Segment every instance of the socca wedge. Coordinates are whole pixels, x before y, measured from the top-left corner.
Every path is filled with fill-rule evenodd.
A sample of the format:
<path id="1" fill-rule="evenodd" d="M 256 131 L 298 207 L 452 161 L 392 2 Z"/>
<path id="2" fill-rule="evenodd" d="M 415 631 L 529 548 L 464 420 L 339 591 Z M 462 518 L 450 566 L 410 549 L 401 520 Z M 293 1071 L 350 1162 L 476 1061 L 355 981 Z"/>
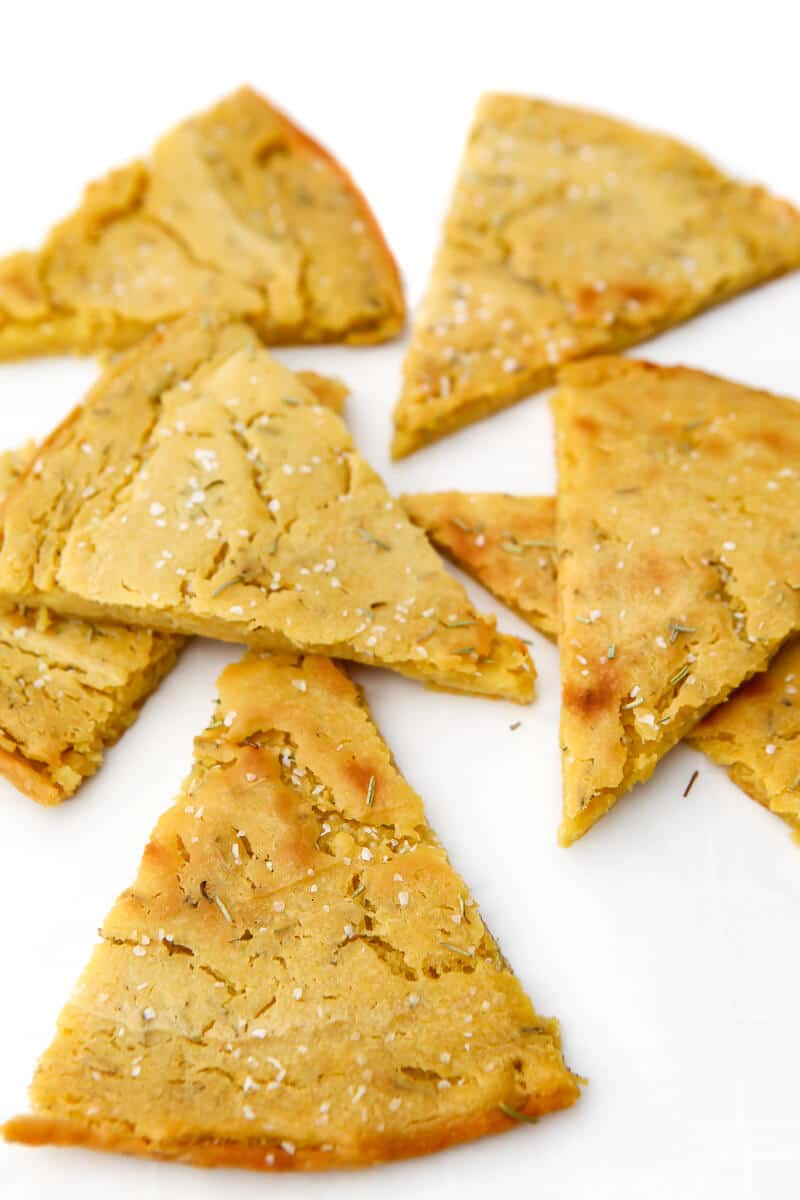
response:
<path id="1" fill-rule="evenodd" d="M 516 95 L 485 95 L 478 105 L 425 299 L 415 322 L 396 413 L 393 455 L 398 458 L 554 383 L 558 366 L 566 362 L 629 347 L 751 287 L 800 266 L 800 212 L 762 188 L 738 183 L 689 146 L 605 115 Z"/>
<path id="2" fill-rule="evenodd" d="M 493 620 L 478 615 L 425 538 L 391 499 L 379 477 L 358 454 L 344 424 L 296 375 L 270 357 L 251 328 L 212 314 L 193 314 L 150 336 L 109 367 L 86 399 L 48 440 L 7 503 L 0 559 L 0 590 L 21 603 L 42 605 L 70 615 L 242 642 L 258 649 L 315 651 L 393 669 L 438 686 L 527 702 L 532 698 L 534 670 L 523 643 L 497 633 Z"/>
<path id="3" fill-rule="evenodd" d="M 116 351 L 132 344 L 152 328 L 199 305 L 221 306 L 246 317 L 268 343 L 326 342 L 373 343 L 396 335 L 404 324 L 404 303 L 397 268 L 371 210 L 346 171 L 324 150 L 254 90 L 243 87 L 203 114 L 186 120 L 158 143 L 149 159 L 121 167 L 88 187 L 78 210 L 52 230 L 40 251 L 18 253 L 0 261 L 0 360 L 47 353 Z"/>
<path id="4" fill-rule="evenodd" d="M 588 830 L 627 790 L 650 775 L 659 759 L 746 679 L 764 670 L 781 645 L 800 629 L 800 531 L 796 520 L 800 495 L 800 408 L 795 402 L 694 371 L 608 357 L 564 369 L 555 401 L 558 470 L 557 538 L 560 605 L 559 640 L 561 660 L 564 810 L 560 836 L 567 845 Z"/>
<path id="5" fill-rule="evenodd" d="M 135 885 L 121 896 L 103 924 L 102 937 L 37 1071 L 32 1088 L 33 1114 L 7 1123 L 5 1138 L 32 1144 L 77 1145 L 204 1165 L 301 1170 L 359 1166 L 426 1153 L 569 1106 L 578 1096 L 580 1082 L 563 1063 L 557 1024 L 536 1014 L 425 819 L 422 802 L 400 775 L 358 692 L 342 670 L 325 658 L 247 658 L 221 675 L 217 716 L 196 742 L 194 766 L 181 794 L 151 835 Z"/>

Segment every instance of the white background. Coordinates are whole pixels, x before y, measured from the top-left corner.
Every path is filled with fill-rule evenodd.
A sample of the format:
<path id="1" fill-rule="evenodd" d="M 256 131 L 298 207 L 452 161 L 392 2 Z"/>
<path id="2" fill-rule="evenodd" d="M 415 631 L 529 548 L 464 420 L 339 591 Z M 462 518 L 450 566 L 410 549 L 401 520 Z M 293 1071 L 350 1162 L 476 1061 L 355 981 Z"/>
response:
<path id="1" fill-rule="evenodd" d="M 553 647 L 532 634 L 541 687 L 532 708 L 433 694 L 401 679 L 359 669 L 376 718 L 539 1010 L 561 1018 L 568 1061 L 591 1081 L 575 1109 L 512 1133 L 414 1163 L 331 1177 L 269 1177 L 203 1171 L 79 1152 L 0 1147 L 0 1195 L 5 1200 L 143 1200 L 217 1197 L 483 1197 L 489 1192 L 551 1200 L 796 1200 L 800 1186 L 800 1043 L 798 949 L 800 854 L 782 823 L 745 797 L 700 756 L 681 747 L 581 843 L 566 851 L 554 844 L 559 807 L 557 655 Z M 403 269 L 411 302 L 419 300 L 474 100 L 484 88 L 518 90 L 599 107 L 689 139 L 728 164 L 800 202 L 796 4 L 678 3 L 398 3 L 139 3 L 29 3 L 4 7 L 2 27 L 0 253 L 37 243 L 53 220 L 69 211 L 87 179 L 141 152 L 172 124 L 246 80 L 267 93 L 331 148 L 352 171 L 376 209 Z M 61 810 L 44 810 L 0 784 L 0 1119 L 25 1110 L 27 1081 L 113 898 L 132 878 L 149 831 L 189 766 L 192 738 L 209 716 L 216 675 L 236 649 L 196 642 L 95 779 Z M 318 349 L 285 354 L 290 364 L 340 372 L 354 389 L 349 418 L 361 449 L 397 491 L 449 487 L 536 492 L 554 488 L 551 423 L 546 400 L 537 397 L 392 468 L 387 454 L 403 344 L 368 350 Z M 658 361 L 689 363 L 800 396 L 800 275 L 741 299 L 646 347 Z M 92 363 L 56 361 L 0 367 L 0 447 L 43 434 L 77 401 L 96 371 Z M 530 632 L 475 586 L 472 597 L 510 632 Z M 688 799 L 681 794 L 695 766 L 701 773 Z"/>

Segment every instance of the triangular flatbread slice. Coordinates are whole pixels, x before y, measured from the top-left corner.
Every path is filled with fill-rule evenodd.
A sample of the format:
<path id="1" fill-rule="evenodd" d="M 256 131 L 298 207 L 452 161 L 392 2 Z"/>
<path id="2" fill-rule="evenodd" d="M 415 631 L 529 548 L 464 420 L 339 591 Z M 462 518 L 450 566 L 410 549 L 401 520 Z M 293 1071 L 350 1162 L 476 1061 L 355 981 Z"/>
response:
<path id="1" fill-rule="evenodd" d="M 427 541 L 390 496 L 378 476 L 357 453 L 343 421 L 318 401 L 300 379 L 268 355 L 251 329 L 210 315 L 191 316 L 152 336 L 118 360 L 49 440 L 7 503 L 0 568 L 0 589 L 21 602 L 41 604 L 67 614 L 243 642 L 259 649 L 315 651 L 387 667 L 443 687 L 529 701 L 535 672 L 522 642 L 497 634 L 493 619 L 480 617 Z"/>
<path id="2" fill-rule="evenodd" d="M 551 496 L 515 497 L 500 493 L 467 493 L 450 491 L 401 496 L 401 503 L 413 522 L 424 529 L 437 549 L 530 624 L 551 638 L 557 635 L 557 558 L 555 538 L 555 499 Z"/>
<path id="3" fill-rule="evenodd" d="M 256 92 L 244 87 L 205 113 L 186 121 L 159 141 L 149 160 L 120 168 L 88 187 L 79 210 L 52 230 L 40 252 L 18 253 L 0 262 L 0 359 L 67 351 L 85 353 L 128 346 L 162 321 L 169 320 L 199 304 L 220 305 L 249 318 L 266 342 L 376 342 L 397 334 L 404 323 L 404 304 L 397 268 L 374 217 L 352 180 L 331 156 Z"/>
<path id="4" fill-rule="evenodd" d="M 800 842 L 800 664 L 800 640 L 794 639 L 775 656 L 767 671 L 751 679 L 726 702 L 711 713 L 689 734 L 687 741 L 715 762 L 727 769 L 731 779 L 750 796 L 786 821 L 795 832 L 796 839 Z"/>
<path id="5" fill-rule="evenodd" d="M 402 496 L 402 503 L 414 522 L 424 528 L 437 548 L 540 632 L 555 638 L 558 626 L 557 558 L 555 546 L 556 497 L 514 497 L 503 494 L 448 492 Z M 774 658 L 766 671 L 750 679 L 689 732 L 685 740 L 727 770 L 732 780 L 748 794 L 788 822 L 800 837 L 800 684 L 800 640 L 792 639 Z"/>
<path id="6" fill-rule="evenodd" d="M 111 624 L 100 624 L 56 615 L 43 608 L 30 609 L 1 606 L 0 611 L 0 774 L 33 800 L 46 805 L 57 804 L 72 796 L 85 779 L 99 770 L 105 749 L 135 720 L 142 705 L 174 663 L 184 639 L 178 636 Z M 20 451 L 0 454 L 0 507 L 13 485 L 33 459 L 37 448 L 32 441 Z M 305 371 L 303 379 L 320 401 L 341 412 L 347 390 L 340 381 Z"/>
<path id="7" fill-rule="evenodd" d="M 173 808 L 162 817 L 145 852 L 138 878 L 109 913 L 98 946 L 36 1075 L 31 1093 L 35 1114 L 9 1122 L 4 1136 L 22 1142 L 82 1145 L 207 1165 L 307 1169 L 359 1165 L 422 1154 L 573 1104 L 580 1081 L 563 1065 L 557 1025 L 536 1014 L 426 822 L 421 801 L 400 775 L 355 686 L 329 659 L 248 658 L 222 673 L 217 717 L 196 743 L 194 768 Z"/>
<path id="8" fill-rule="evenodd" d="M 588 830 L 632 785 L 647 778 L 663 755 L 744 680 L 764 669 L 784 641 L 800 628 L 800 543 L 797 531 L 800 478 L 800 409 L 794 401 L 754 390 L 695 371 L 611 358 L 565 368 L 554 402 L 559 480 L 557 527 L 559 566 L 564 811 L 560 837 L 567 845 Z"/>
<path id="9" fill-rule="evenodd" d="M 417 318 L 405 364 L 403 390 L 396 409 L 393 453 L 396 459 L 553 383 L 559 363 L 628 347 L 754 285 L 800 265 L 800 212 L 762 189 L 737 183 L 692 149 L 674 140 L 598 114 L 522 96 L 485 95 L 479 103 L 424 304 Z"/>

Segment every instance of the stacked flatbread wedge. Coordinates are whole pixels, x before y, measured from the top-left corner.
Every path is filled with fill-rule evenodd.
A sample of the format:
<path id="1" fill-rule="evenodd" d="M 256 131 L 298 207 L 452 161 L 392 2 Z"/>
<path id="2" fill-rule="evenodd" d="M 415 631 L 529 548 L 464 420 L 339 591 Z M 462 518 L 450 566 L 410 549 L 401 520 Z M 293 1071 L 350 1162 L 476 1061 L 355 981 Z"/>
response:
<path id="1" fill-rule="evenodd" d="M 480 617 L 427 542 L 356 450 L 344 423 L 299 377 L 270 357 L 251 328 L 212 314 L 191 315 L 151 335 L 109 367 L 89 395 L 46 442 L 7 500 L 0 557 L 0 591 L 17 602 L 73 616 L 238 641 L 259 649 L 312 651 L 386 667 L 439 686 L 528 702 L 533 694 L 534 670 L 523 643 L 497 633 L 493 620 Z"/>
<path id="2" fill-rule="evenodd" d="M 557 559 L 555 521 L 556 502 L 553 496 L 514 496 L 501 493 L 467 493 L 449 491 L 403 495 L 400 500 L 411 519 L 425 531 L 436 548 L 535 628 L 554 639 L 558 629 Z"/>
<path id="3" fill-rule="evenodd" d="M 177 635 L 59 615 L 41 607 L 27 608 L 5 603 L 0 611 L 0 774 L 33 800 L 46 805 L 58 804 L 75 794 L 80 785 L 100 768 L 105 751 L 137 717 L 142 705 L 175 663 L 184 639 Z M 34 460 L 37 450 L 32 442 L 21 450 L 0 456 L 0 510 L 13 486 Z M 299 377 L 320 402 L 341 413 L 347 389 L 339 381 L 304 371 Z"/>

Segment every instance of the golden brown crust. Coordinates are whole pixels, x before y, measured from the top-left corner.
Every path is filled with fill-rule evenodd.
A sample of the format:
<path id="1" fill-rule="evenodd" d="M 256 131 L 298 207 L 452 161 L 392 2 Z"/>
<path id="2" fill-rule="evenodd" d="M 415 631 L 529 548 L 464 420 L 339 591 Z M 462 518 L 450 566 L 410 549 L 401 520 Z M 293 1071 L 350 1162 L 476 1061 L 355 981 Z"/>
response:
<path id="1" fill-rule="evenodd" d="M 520 96 L 486 95 L 478 105 L 422 311 L 417 318 L 405 363 L 403 389 L 396 408 L 393 455 L 396 459 L 553 383 L 560 364 L 594 354 L 625 349 L 739 292 L 800 265 L 800 213 L 759 187 L 745 186 L 724 175 L 705 158 L 676 141 L 599 114 Z"/>
<path id="2" fill-rule="evenodd" d="M 43 806 L 52 806 L 61 802 L 65 797 L 61 788 L 51 781 L 45 771 L 17 750 L 10 751 L 0 746 L 0 774 L 22 793 Z"/>
<path id="3" fill-rule="evenodd" d="M 134 162 L 87 186 L 80 209 L 53 229 L 40 253 L 17 253 L 0 262 L 0 358 L 69 351 L 120 350 L 139 340 L 148 330 L 199 305 L 215 305 L 248 318 L 269 343 L 343 341 L 356 344 L 385 340 L 402 330 L 404 303 L 397 268 L 374 216 L 345 169 L 284 114 L 248 88 L 242 88 L 205 113 L 185 121 L 157 144 L 148 163 Z"/>
<path id="4" fill-rule="evenodd" d="M 32 1144 L 78 1145 L 207 1165 L 300 1169 L 363 1165 L 425 1153 L 573 1104 L 581 1081 L 564 1065 L 557 1023 L 537 1015 L 425 820 L 421 801 L 400 775 L 355 686 L 329 659 L 250 657 L 223 672 L 216 718 L 196 741 L 195 766 L 176 803 L 161 819 L 148 844 L 134 886 L 121 896 L 103 924 L 102 940 L 61 1018 L 55 1040 L 39 1064 L 32 1089 L 34 1116 L 9 1121 L 4 1137 Z"/>
<path id="5" fill-rule="evenodd" d="M 355 330 L 346 340 L 351 344 L 367 344 L 388 339 L 402 333 L 406 319 L 406 310 L 399 267 L 377 218 L 363 193 L 347 170 L 328 150 L 292 121 L 290 117 L 279 108 L 267 100 L 251 87 L 243 89 L 261 103 L 266 105 L 285 125 L 287 135 L 295 145 L 302 145 L 314 155 L 328 162 L 360 205 L 361 216 L 367 225 L 378 248 L 389 283 L 390 300 L 384 324 L 377 334 L 359 336 Z"/>
<path id="6" fill-rule="evenodd" d="M 745 679 L 763 670 L 784 641 L 800 627 L 800 554 L 794 534 L 800 489 L 800 413 L 795 402 L 683 368 L 665 368 L 631 360 L 599 358 L 565 369 L 555 403 L 559 476 L 558 519 L 564 813 L 560 837 L 567 844 L 583 834 L 630 787 L 649 776 L 660 758 Z"/>
<path id="7" fill-rule="evenodd" d="M 577 1084 L 570 1082 L 545 1097 L 531 1097 L 517 1111 L 521 1118 L 510 1117 L 497 1107 L 450 1122 L 437 1131 L 414 1131 L 405 1135 L 381 1136 L 377 1135 L 353 1148 L 300 1147 L 290 1153 L 279 1144 L 266 1150 L 263 1145 L 207 1139 L 157 1149 L 145 1139 L 132 1137 L 123 1133 L 113 1135 L 90 1129 L 75 1121 L 34 1116 L 15 1117 L 4 1124 L 0 1130 L 6 1141 L 34 1147 L 48 1146 L 75 1147 L 168 1161 L 206 1168 L 239 1168 L 258 1171 L 292 1171 L 313 1172 L 332 1169 L 358 1169 L 428 1155 L 486 1136 L 509 1131 L 526 1119 L 531 1122 L 541 1117 L 570 1107 L 578 1097 Z"/>
<path id="8" fill-rule="evenodd" d="M 266 650 L 303 649 L 388 667 L 438 686 L 529 702 L 535 673 L 523 644 L 496 632 L 493 619 L 478 616 L 465 594 L 354 447 L 344 423 L 292 374 L 267 354 L 250 328 L 211 314 L 191 315 L 152 335 L 109 367 L 86 399 L 49 438 L 7 504 L 0 569 L 3 590 L 21 600 L 80 616 L 241 642 Z"/>

